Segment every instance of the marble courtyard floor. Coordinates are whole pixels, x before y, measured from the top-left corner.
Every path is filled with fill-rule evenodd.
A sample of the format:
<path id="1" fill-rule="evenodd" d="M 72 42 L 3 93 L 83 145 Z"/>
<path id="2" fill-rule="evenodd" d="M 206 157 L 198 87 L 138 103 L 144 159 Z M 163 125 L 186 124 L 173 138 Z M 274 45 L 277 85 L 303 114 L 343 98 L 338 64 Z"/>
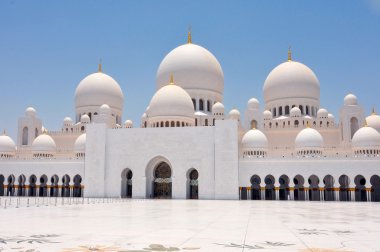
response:
<path id="1" fill-rule="evenodd" d="M 9 206 L 9 198 L 3 197 L 0 206 L 0 251 L 16 251 L 20 252 L 53 251 L 71 252 L 80 251 L 125 251 L 270 251 L 322 252 L 333 251 L 380 251 L 380 203 L 330 202 L 230 201 L 176 200 L 105 200 L 88 200 L 66 201 L 63 206 L 59 198 L 57 202 L 52 199 L 42 202 L 31 199 L 28 206 L 25 198 L 20 198 L 19 202 L 14 198 Z M 8 205 L 5 209 L 5 200 L 8 200 Z"/>

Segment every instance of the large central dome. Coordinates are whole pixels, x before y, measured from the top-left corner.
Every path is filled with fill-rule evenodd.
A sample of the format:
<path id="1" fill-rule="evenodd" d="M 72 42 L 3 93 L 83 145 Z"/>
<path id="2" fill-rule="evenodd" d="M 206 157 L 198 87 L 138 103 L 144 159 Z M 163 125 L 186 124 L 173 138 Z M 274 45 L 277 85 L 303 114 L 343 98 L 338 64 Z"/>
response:
<path id="1" fill-rule="evenodd" d="M 157 90 L 167 85 L 167 81 L 172 73 L 176 78 L 176 84 L 186 90 L 193 100 L 195 109 L 211 113 L 211 108 L 214 103 L 218 102 L 222 102 L 223 98 L 224 80 L 223 72 L 220 64 L 213 54 L 204 48 L 191 42 L 191 36 L 189 42 L 174 49 L 163 59 L 158 69 L 156 77 Z"/>

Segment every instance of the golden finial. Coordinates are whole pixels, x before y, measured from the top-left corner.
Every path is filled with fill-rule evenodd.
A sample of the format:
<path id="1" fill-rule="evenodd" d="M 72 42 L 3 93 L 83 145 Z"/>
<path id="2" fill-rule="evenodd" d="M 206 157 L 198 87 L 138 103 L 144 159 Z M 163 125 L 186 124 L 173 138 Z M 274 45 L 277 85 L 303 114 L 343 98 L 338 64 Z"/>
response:
<path id="1" fill-rule="evenodd" d="M 169 84 L 174 85 L 174 78 L 172 73 L 170 76 L 170 79 Z"/>
<path id="2" fill-rule="evenodd" d="M 376 115 L 375 108 L 374 106 L 372 109 L 372 115 Z"/>
<path id="3" fill-rule="evenodd" d="M 6 136 L 7 135 L 6 130 L 5 128 L 3 131 L 3 135 Z"/>
<path id="4" fill-rule="evenodd" d="M 292 55 L 291 48 L 289 45 L 288 52 L 288 61 L 292 61 Z"/>
<path id="5" fill-rule="evenodd" d="M 365 118 L 364 123 L 364 127 L 368 127 L 367 120 Z"/>
<path id="6" fill-rule="evenodd" d="M 306 127 L 309 128 L 310 128 L 310 124 L 308 120 L 306 123 Z"/>
<path id="7" fill-rule="evenodd" d="M 191 27 L 192 26 L 189 26 L 188 33 L 188 39 L 187 41 L 190 45 L 192 42 Z"/>
<path id="8" fill-rule="evenodd" d="M 102 59 L 99 60 L 98 68 L 98 72 L 102 72 Z"/>

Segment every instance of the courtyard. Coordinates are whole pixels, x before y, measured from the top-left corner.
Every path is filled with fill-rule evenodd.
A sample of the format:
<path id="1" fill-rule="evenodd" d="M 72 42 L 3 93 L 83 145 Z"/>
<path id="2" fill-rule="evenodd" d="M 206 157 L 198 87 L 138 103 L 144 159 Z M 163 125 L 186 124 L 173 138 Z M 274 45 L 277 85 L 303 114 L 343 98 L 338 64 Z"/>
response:
<path id="1" fill-rule="evenodd" d="M 236 251 L 297 251 L 301 252 L 342 251 L 380 251 L 380 204 L 368 202 L 307 202 L 285 201 L 221 201 L 191 200 L 142 200 L 106 199 L 38 198 L 12 198 L 2 197 L 0 208 L 0 251 L 20 251 L 24 252 L 51 251 L 71 252 L 76 251 Z"/>

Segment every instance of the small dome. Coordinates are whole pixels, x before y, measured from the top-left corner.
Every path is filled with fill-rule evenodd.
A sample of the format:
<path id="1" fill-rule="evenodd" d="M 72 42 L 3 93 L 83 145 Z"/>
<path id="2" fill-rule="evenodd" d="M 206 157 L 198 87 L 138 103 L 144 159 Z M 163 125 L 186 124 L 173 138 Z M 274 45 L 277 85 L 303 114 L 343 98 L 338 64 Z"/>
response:
<path id="1" fill-rule="evenodd" d="M 219 102 L 216 102 L 212 107 L 212 112 L 214 115 L 217 114 L 224 114 L 224 112 L 225 108 L 223 104 Z"/>
<path id="2" fill-rule="evenodd" d="M 35 138 L 32 144 L 32 150 L 33 154 L 48 154 L 53 155 L 56 151 L 56 146 L 55 142 L 52 137 L 48 135 L 45 133 L 44 133 Z"/>
<path id="3" fill-rule="evenodd" d="M 247 132 L 244 135 L 242 139 L 242 147 L 243 151 L 250 150 L 267 150 L 268 146 L 268 142 L 267 138 L 264 133 L 257 129 L 252 129 Z"/>
<path id="4" fill-rule="evenodd" d="M 273 116 L 272 117 L 272 112 L 268 110 L 265 110 L 263 113 L 264 120 L 271 120 Z"/>
<path id="5" fill-rule="evenodd" d="M 73 120 L 69 117 L 65 117 L 63 121 L 64 126 L 71 126 L 73 124 Z"/>
<path id="6" fill-rule="evenodd" d="M 198 45 L 191 43 L 187 43 L 176 48 L 166 55 L 160 64 L 156 76 L 157 90 L 167 85 L 167 81 L 172 73 L 175 77 L 177 85 L 190 92 L 194 90 L 198 91 L 203 90 L 219 93 L 218 94 L 223 96 L 224 80 L 223 71 L 218 61 L 213 54 L 206 49 Z"/>
<path id="7" fill-rule="evenodd" d="M 25 115 L 29 117 L 35 117 L 37 113 L 35 109 L 32 107 L 28 107 L 25 111 Z"/>
<path id="8" fill-rule="evenodd" d="M 99 114 L 106 115 L 110 115 L 111 113 L 111 108 L 108 106 L 110 105 L 104 104 L 100 106 L 99 110 Z"/>
<path id="9" fill-rule="evenodd" d="M 380 116 L 376 114 L 374 110 L 373 110 L 372 114 L 370 116 L 366 117 L 366 121 L 368 126 L 373 128 L 377 130 L 380 134 Z"/>
<path id="10" fill-rule="evenodd" d="M 229 116 L 229 119 L 238 120 L 240 120 L 240 112 L 236 109 L 235 108 L 233 109 L 229 112 L 228 118 Z"/>
<path id="11" fill-rule="evenodd" d="M 0 135 L 0 155 L 13 156 L 15 155 L 16 150 L 16 146 L 14 141 L 8 136 L 4 133 L 3 135 Z"/>
<path id="12" fill-rule="evenodd" d="M 358 105 L 358 101 L 356 96 L 355 95 L 350 93 L 351 94 L 346 95 L 344 98 L 344 105 L 347 106 Z"/>
<path id="13" fill-rule="evenodd" d="M 329 113 L 328 114 L 328 118 L 334 120 L 335 118 L 333 114 Z"/>
<path id="14" fill-rule="evenodd" d="M 380 134 L 378 131 L 371 127 L 365 126 L 356 131 L 352 139 L 352 147 L 355 149 L 379 149 L 380 147 Z"/>
<path id="15" fill-rule="evenodd" d="M 322 108 L 320 108 L 317 112 L 317 118 L 328 118 L 328 111 L 326 109 Z"/>
<path id="16" fill-rule="evenodd" d="M 145 119 L 147 116 L 146 112 L 145 114 L 144 112 L 141 117 L 143 119 Z"/>
<path id="17" fill-rule="evenodd" d="M 305 128 L 298 133 L 295 140 L 295 145 L 296 149 L 302 149 L 306 150 L 315 149 L 322 149 L 324 145 L 324 143 L 322 135 L 316 130 L 312 128 Z"/>
<path id="18" fill-rule="evenodd" d="M 157 117 L 185 117 L 189 119 L 194 119 L 194 108 L 192 100 L 188 93 L 182 88 L 173 83 L 165 86 L 161 88 L 156 92 L 152 98 L 149 106 L 149 110 L 148 114 L 150 118 Z"/>
<path id="19" fill-rule="evenodd" d="M 260 105 L 259 101 L 255 98 L 251 98 L 248 102 L 248 108 L 253 109 L 259 109 Z"/>
<path id="20" fill-rule="evenodd" d="M 86 114 L 85 114 L 81 116 L 80 122 L 83 123 L 90 123 L 90 117 Z"/>
<path id="21" fill-rule="evenodd" d="M 81 153 L 85 153 L 86 137 L 86 133 L 84 133 L 77 137 L 77 138 L 74 144 L 74 151 L 76 154 Z"/>
<path id="22" fill-rule="evenodd" d="M 290 111 L 290 117 L 301 117 L 302 113 L 301 115 L 301 110 L 297 107 L 293 107 Z"/>
<path id="23" fill-rule="evenodd" d="M 265 81 L 263 89 L 264 97 L 266 104 L 284 99 L 294 98 L 311 99 L 319 102 L 320 96 L 320 85 L 318 80 L 316 76 L 312 70 L 304 64 L 294 61 L 288 61 L 279 65 L 271 71 Z"/>
<path id="24" fill-rule="evenodd" d="M 126 120 L 124 124 L 125 128 L 133 128 L 133 122 L 130 120 Z"/>

